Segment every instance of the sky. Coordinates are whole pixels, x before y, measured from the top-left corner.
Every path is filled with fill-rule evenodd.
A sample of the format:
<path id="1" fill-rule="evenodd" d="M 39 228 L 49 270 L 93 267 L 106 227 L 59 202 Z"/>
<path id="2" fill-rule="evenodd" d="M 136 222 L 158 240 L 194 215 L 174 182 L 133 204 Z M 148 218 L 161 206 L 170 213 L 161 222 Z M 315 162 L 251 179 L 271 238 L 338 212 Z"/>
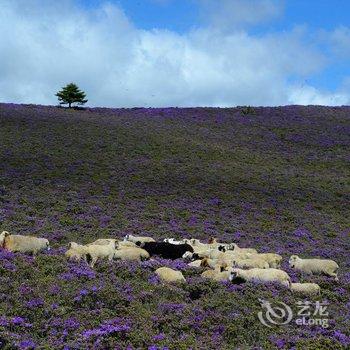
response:
<path id="1" fill-rule="evenodd" d="M 0 0 L 0 102 L 27 103 L 54 105 L 58 103 L 55 93 L 68 83 L 73 82 L 86 92 L 89 106 L 122 107 L 181 107 L 210 106 L 227 107 L 239 105 L 268 106 L 296 104 L 309 105 L 350 105 L 350 1 L 346 0 L 111 0 Z"/>

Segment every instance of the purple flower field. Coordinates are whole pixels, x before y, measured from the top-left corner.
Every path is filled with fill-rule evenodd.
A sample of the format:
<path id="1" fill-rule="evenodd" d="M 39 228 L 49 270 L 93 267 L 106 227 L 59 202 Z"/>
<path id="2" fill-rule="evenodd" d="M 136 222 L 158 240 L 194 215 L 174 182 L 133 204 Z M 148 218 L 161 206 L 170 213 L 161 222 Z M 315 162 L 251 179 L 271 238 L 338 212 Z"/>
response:
<path id="1" fill-rule="evenodd" d="M 154 350 L 171 349 L 298 349 L 350 349 L 350 107 L 293 106 L 270 108 L 256 108 L 248 114 L 241 108 L 221 109 L 217 108 L 111 109 L 96 108 L 77 110 L 31 105 L 0 104 L 0 231 L 48 238 L 53 249 L 36 257 L 0 250 L 0 349 L 150 349 Z M 64 255 L 70 240 L 84 244 L 99 238 L 122 237 L 127 234 L 146 235 L 156 239 L 192 237 L 207 241 L 210 236 L 225 242 L 236 242 L 239 246 L 255 248 L 260 252 L 274 252 L 283 255 L 282 267 L 294 281 L 315 282 L 321 286 L 321 296 L 307 298 L 313 303 L 320 301 L 329 303 L 329 326 L 287 324 L 268 327 L 259 322 L 260 299 L 285 302 L 297 313 L 297 302 L 305 299 L 278 285 L 220 283 L 201 279 L 201 269 L 190 268 L 181 260 L 170 261 L 159 259 L 142 262 L 99 261 L 93 270 L 83 263 L 68 262 Z M 325 276 L 309 276 L 289 269 L 288 260 L 291 254 L 334 259 L 340 265 L 339 282 Z M 153 271 L 160 266 L 167 266 L 183 271 L 187 283 L 170 286 L 161 284 Z"/>

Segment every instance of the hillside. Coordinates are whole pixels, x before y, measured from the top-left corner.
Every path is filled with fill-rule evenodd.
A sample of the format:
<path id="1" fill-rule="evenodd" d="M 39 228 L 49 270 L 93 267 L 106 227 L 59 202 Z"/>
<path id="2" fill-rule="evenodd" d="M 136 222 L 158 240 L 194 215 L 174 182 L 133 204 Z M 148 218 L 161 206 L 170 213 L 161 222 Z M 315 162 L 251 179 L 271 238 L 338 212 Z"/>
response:
<path id="1" fill-rule="evenodd" d="M 277 349 L 342 349 L 350 346 L 350 199 L 349 192 L 350 107 L 293 106 L 270 108 L 255 108 L 253 114 L 244 114 L 240 108 L 102 109 L 70 110 L 45 106 L 0 104 L 0 229 L 19 234 L 30 234 L 48 238 L 53 248 L 50 252 L 33 258 L 0 250 L 0 343 L 6 349 L 20 348 L 61 349 L 65 344 L 71 349 L 124 349 L 128 346 L 132 349 Z M 104 237 L 121 237 L 128 233 L 152 236 L 157 239 L 195 237 L 205 241 L 212 236 L 226 242 L 235 242 L 244 247 L 253 247 L 262 252 L 276 252 L 284 257 L 283 268 L 295 281 L 306 280 L 319 283 L 322 289 L 321 300 L 329 301 L 330 327 L 286 325 L 269 328 L 259 323 L 257 313 L 261 310 L 258 298 L 281 300 L 297 311 L 296 303 L 300 298 L 275 285 L 234 285 L 203 281 L 198 272 L 179 261 L 160 261 L 138 263 L 100 262 L 93 271 L 83 264 L 68 263 L 63 254 L 70 241 L 85 243 Z M 309 278 L 288 268 L 288 257 L 293 254 L 335 259 L 341 267 L 339 283 L 322 276 Z M 181 269 L 188 281 L 184 286 L 164 287 L 154 277 L 153 270 L 161 263 Z"/>

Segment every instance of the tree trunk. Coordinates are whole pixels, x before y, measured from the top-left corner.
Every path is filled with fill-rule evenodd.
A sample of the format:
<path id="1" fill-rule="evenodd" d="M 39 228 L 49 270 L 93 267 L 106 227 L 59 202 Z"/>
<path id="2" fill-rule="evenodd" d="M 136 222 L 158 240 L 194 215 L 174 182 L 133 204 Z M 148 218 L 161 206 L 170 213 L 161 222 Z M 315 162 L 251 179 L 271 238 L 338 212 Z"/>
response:
<path id="1" fill-rule="evenodd" d="M 71 102 L 69 102 L 69 108 L 71 108 Z"/>

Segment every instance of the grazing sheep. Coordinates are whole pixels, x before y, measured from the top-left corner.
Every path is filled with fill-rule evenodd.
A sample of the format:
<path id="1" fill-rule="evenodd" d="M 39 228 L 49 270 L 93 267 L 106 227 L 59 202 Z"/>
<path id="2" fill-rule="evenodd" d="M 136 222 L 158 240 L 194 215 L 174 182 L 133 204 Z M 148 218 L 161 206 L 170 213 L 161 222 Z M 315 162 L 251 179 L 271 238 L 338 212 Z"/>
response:
<path id="1" fill-rule="evenodd" d="M 262 259 L 257 256 L 252 256 L 251 258 L 247 259 L 234 259 L 232 263 L 233 263 L 233 265 L 239 268 L 256 268 L 265 269 L 269 268 L 269 264 L 263 259 Z"/>
<path id="2" fill-rule="evenodd" d="M 139 243 L 138 241 L 137 245 L 146 250 L 150 255 L 150 256 L 157 255 L 167 259 L 172 259 L 172 260 L 180 258 L 182 258 L 186 252 L 193 252 L 193 248 L 188 244 L 181 244 L 177 245 L 165 242 L 147 242 Z"/>
<path id="3" fill-rule="evenodd" d="M 0 240 L 3 248 L 12 252 L 31 253 L 35 255 L 39 252 L 46 249 L 50 251 L 50 247 L 48 239 L 43 238 L 39 238 L 31 236 L 15 235 L 10 235 L 8 231 L 3 231 L 0 236 Z"/>
<path id="4" fill-rule="evenodd" d="M 4 242 L 5 238 L 6 237 L 10 235 L 11 234 L 7 231 L 2 231 L 2 233 L 0 235 L 0 247 L 3 247 Z"/>
<path id="5" fill-rule="evenodd" d="M 140 243 L 147 242 L 155 242 L 155 240 L 153 238 L 144 236 L 134 236 L 129 234 L 124 237 L 124 241 L 128 241 L 132 242 L 136 244 L 138 242 L 142 242 Z"/>
<path id="6" fill-rule="evenodd" d="M 245 281 L 251 281 L 256 280 L 262 282 L 277 282 L 289 288 L 291 283 L 291 280 L 288 274 L 284 271 L 277 269 L 272 268 L 264 269 L 254 268 L 249 270 L 245 270 L 237 268 L 231 270 L 230 280 L 235 283 L 236 281 L 240 283 L 240 282 Z"/>
<path id="7" fill-rule="evenodd" d="M 159 267 L 155 272 L 160 279 L 164 282 L 169 282 L 167 283 L 176 282 L 184 282 L 186 281 L 181 271 L 177 271 L 167 267 Z"/>
<path id="8" fill-rule="evenodd" d="M 111 243 L 109 242 L 115 242 L 118 240 L 114 239 L 97 239 L 97 240 L 87 245 L 107 245 Z"/>
<path id="9" fill-rule="evenodd" d="M 86 246 L 80 245 L 74 242 L 70 242 L 68 246 L 70 248 L 65 252 L 65 256 L 70 260 L 76 261 L 78 262 L 82 260 L 82 258 L 85 262 L 86 260 L 87 249 Z"/>
<path id="10" fill-rule="evenodd" d="M 290 289 L 292 290 L 290 291 L 297 293 L 309 296 L 316 295 L 320 295 L 321 291 L 321 289 L 319 285 L 315 283 L 291 283 Z"/>
<path id="11" fill-rule="evenodd" d="M 115 250 L 114 257 L 115 259 L 126 260 L 130 261 L 133 260 L 139 261 L 149 259 L 150 257 L 149 253 L 145 250 L 141 248 L 137 247 L 123 247 L 123 248 Z"/>
<path id="12" fill-rule="evenodd" d="M 328 276 L 335 277 L 335 280 L 338 281 L 338 277 L 337 273 L 340 266 L 334 261 L 329 259 L 302 259 L 296 255 L 292 255 L 289 260 L 289 264 L 291 268 L 294 268 L 303 272 L 311 274 L 324 274 Z"/>
<path id="13" fill-rule="evenodd" d="M 86 256 L 88 261 L 91 260 L 90 265 L 93 268 L 95 264 L 100 257 L 100 259 L 107 258 L 110 262 L 113 258 L 115 253 L 115 242 L 110 242 L 109 244 L 105 245 L 90 245 L 86 246 Z"/>
<path id="14" fill-rule="evenodd" d="M 116 246 L 120 247 L 118 248 L 131 247 L 137 247 L 137 246 L 134 242 L 128 241 L 118 241 L 116 244 Z"/>

